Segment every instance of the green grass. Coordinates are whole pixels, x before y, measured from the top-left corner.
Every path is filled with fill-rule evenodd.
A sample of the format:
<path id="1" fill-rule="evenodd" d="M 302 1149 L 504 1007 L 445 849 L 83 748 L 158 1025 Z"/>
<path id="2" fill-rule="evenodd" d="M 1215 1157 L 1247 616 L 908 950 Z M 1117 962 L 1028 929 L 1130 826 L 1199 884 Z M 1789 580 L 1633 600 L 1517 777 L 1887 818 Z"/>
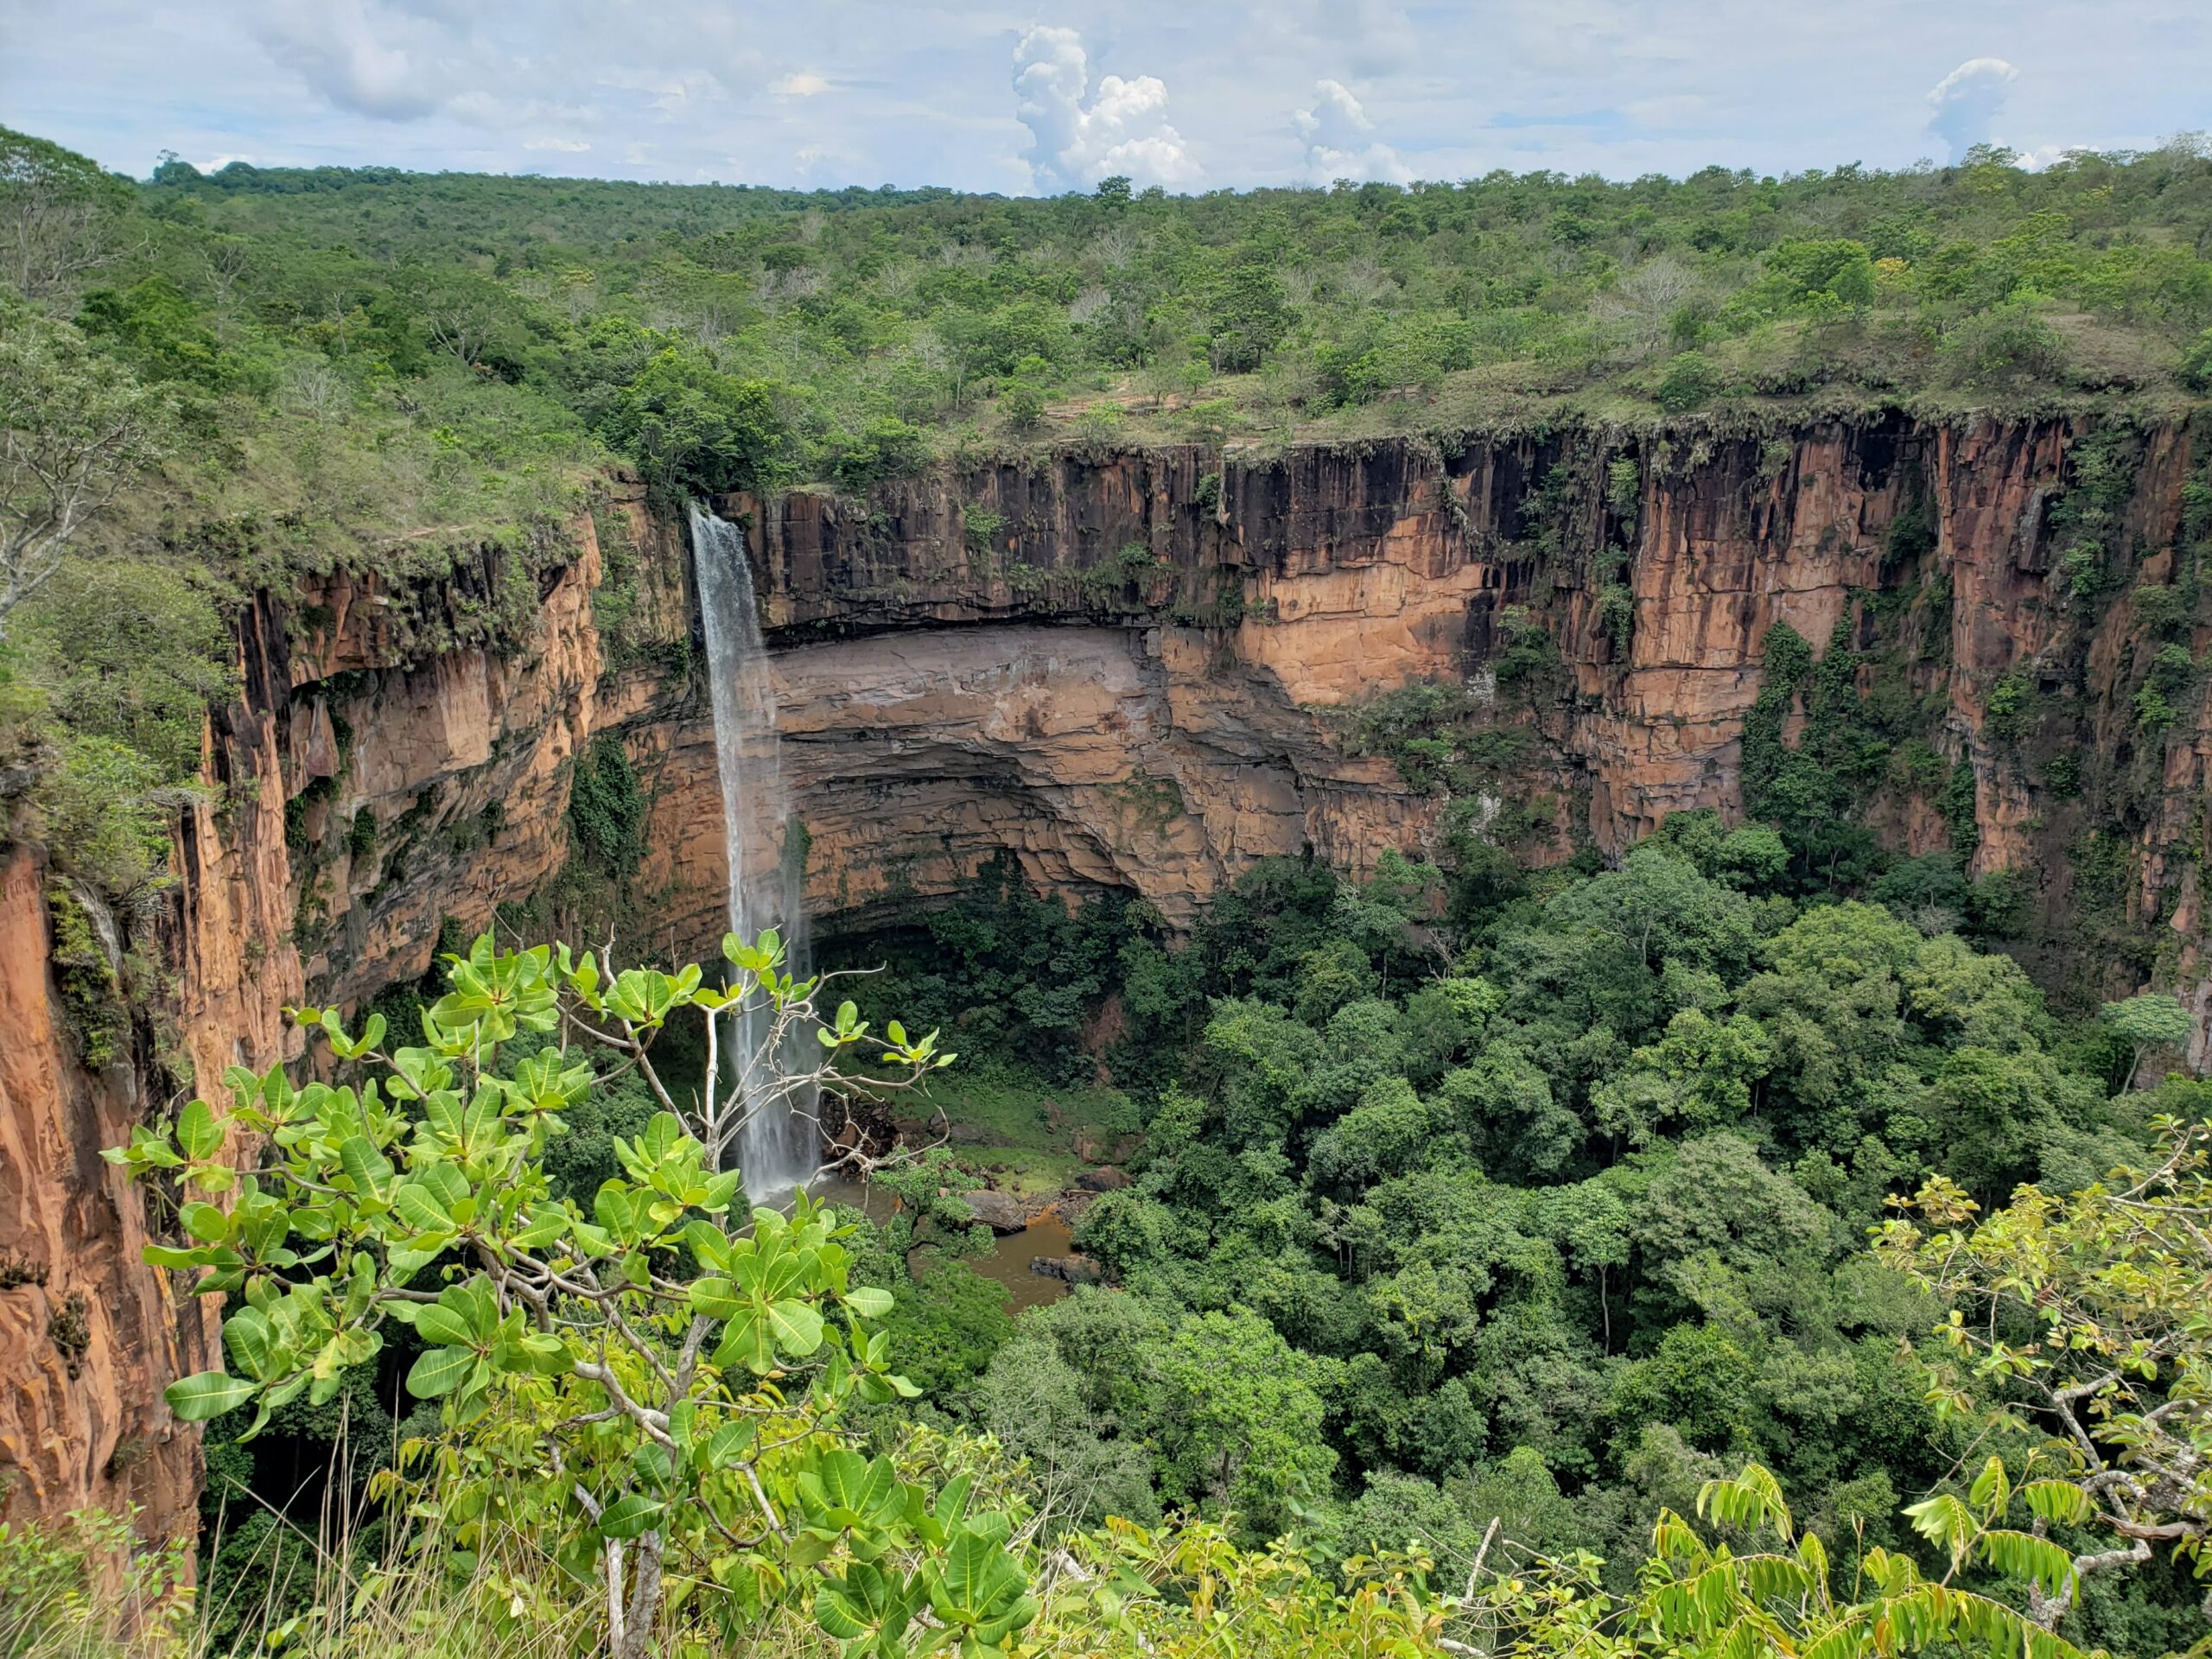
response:
<path id="1" fill-rule="evenodd" d="M 1077 1148 L 1084 1130 L 1089 1130 L 1101 1147 L 1109 1147 L 1135 1122 L 1132 1103 L 1120 1090 L 1091 1085 L 1071 1089 L 1051 1084 L 1023 1069 L 985 1064 L 971 1068 L 963 1063 L 930 1084 L 927 1107 L 913 1105 L 913 1116 L 940 1109 L 955 1132 L 952 1148 L 962 1165 L 991 1176 L 997 1186 L 1027 1200 L 1059 1192 L 1087 1165 Z"/>

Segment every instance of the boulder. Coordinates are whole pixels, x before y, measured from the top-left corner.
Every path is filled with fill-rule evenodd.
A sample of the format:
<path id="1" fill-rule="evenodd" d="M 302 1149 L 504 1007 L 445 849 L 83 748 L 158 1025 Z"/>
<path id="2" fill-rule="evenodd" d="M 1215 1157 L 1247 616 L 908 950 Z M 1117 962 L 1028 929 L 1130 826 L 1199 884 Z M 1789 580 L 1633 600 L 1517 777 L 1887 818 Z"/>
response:
<path id="1" fill-rule="evenodd" d="M 1126 1171 L 1119 1167 L 1109 1166 L 1084 1170 L 1074 1178 L 1073 1185 L 1077 1189 L 1096 1193 L 1102 1193 L 1126 1189 L 1132 1185 L 1132 1179 Z"/>
<path id="2" fill-rule="evenodd" d="M 1029 1269 L 1033 1274 L 1060 1280 L 1071 1284 L 1103 1282 L 1103 1268 L 1093 1259 L 1080 1253 L 1058 1256 L 1037 1256 L 1031 1259 Z"/>
<path id="3" fill-rule="evenodd" d="M 1025 1205 L 1011 1194 L 987 1189 L 961 1195 L 975 1220 L 990 1227 L 995 1232 L 1003 1234 L 1020 1232 L 1027 1228 L 1029 1218 Z"/>
<path id="4" fill-rule="evenodd" d="M 1141 1142 L 1141 1137 L 1135 1135 L 1113 1135 L 1086 1127 L 1077 1130 L 1075 1152 L 1082 1161 L 1090 1165 L 1123 1164 L 1135 1154 Z"/>

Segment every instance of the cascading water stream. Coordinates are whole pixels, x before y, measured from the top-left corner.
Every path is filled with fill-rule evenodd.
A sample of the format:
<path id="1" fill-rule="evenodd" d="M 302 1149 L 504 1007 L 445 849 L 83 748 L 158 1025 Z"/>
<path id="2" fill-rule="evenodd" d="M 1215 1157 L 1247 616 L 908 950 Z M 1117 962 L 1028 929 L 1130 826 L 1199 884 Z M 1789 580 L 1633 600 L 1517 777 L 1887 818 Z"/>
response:
<path id="1" fill-rule="evenodd" d="M 774 700 L 747 552 L 740 529 L 693 504 L 689 513 L 702 613 L 729 874 L 728 906 L 730 931 L 749 942 L 770 926 L 779 930 L 786 949 L 786 971 L 802 978 L 811 969 L 804 906 L 804 834 L 791 815 L 780 766 Z M 811 1090 L 777 1090 L 772 1074 L 811 1066 L 812 1033 L 789 1031 L 782 1055 L 771 1054 L 772 1010 L 757 1007 L 730 1020 L 723 1030 L 717 1090 L 744 1118 L 729 1146 L 748 1194 L 757 1199 L 785 1195 L 817 1172 L 818 1133 Z"/>

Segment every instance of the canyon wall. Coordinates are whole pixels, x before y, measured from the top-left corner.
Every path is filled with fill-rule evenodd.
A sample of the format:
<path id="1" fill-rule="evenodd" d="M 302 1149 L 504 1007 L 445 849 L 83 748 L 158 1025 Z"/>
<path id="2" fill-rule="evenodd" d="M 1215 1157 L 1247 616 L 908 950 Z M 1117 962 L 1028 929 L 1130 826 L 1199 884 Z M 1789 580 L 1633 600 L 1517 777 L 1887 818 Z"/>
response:
<path id="1" fill-rule="evenodd" d="M 1251 858 L 1306 849 L 1346 868 L 1435 845 L 1444 801 L 1406 786 L 1389 761 L 1347 753 L 1345 716 L 1387 690 L 1418 680 L 1456 683 L 1535 741 L 1503 791 L 1541 807 L 1522 855 L 1557 859 L 1584 842 L 1611 856 L 1686 809 L 1742 812 L 1743 721 L 1758 692 L 1767 631 L 1787 623 L 1823 654 L 1834 639 L 1865 654 L 1861 689 L 1910 696 L 1915 741 L 1971 777 L 1974 874 L 2011 871 L 2047 925 L 2073 903 L 2072 858 L 2085 836 L 2120 839 L 2133 872 L 2124 919 L 2167 928 L 2165 970 L 2194 960 L 2196 828 L 2208 774 L 2200 698 L 2164 734 L 2145 733 L 2135 702 L 2156 650 L 2134 595 L 2139 586 L 2196 582 L 2181 568 L 2184 485 L 2203 460 L 2185 429 L 2132 435 L 2120 486 L 2101 512 L 2094 584 L 2062 569 L 2077 433 L 2063 423 L 1926 429 L 1903 419 L 1758 439 L 1634 446 L 1589 434 L 1452 448 L 1414 441 L 1249 457 L 1192 448 L 1088 460 L 1072 454 L 891 483 L 861 503 L 806 493 L 721 504 L 747 524 L 787 703 L 799 810 L 817 835 L 811 888 L 818 910 L 866 924 L 886 903 L 942 891 L 995 852 L 1010 851 L 1036 883 L 1130 889 L 1180 923 Z M 1887 779 L 1866 804 L 1870 822 L 1913 854 L 1943 848 L 1954 835 L 1925 772 Z M 2036 711 L 1992 729 L 1987 702 L 2001 685 Z M 1539 663 L 1510 695 L 1497 688 L 1514 646 Z M 2093 761 L 2054 786 L 2047 763 L 2076 746 Z M 2191 614 L 2161 637 L 2200 649 L 2212 631 Z M 2117 963 L 2118 986 L 2146 964 Z"/>
<path id="2" fill-rule="evenodd" d="M 160 1395 L 167 1381 L 214 1364 L 214 1332 L 172 1275 L 143 1266 L 138 1250 L 151 1237 L 147 1197 L 99 1157 L 100 1148 L 124 1141 L 147 1106 L 129 1058 L 96 1070 L 83 1060 L 54 960 L 56 944 L 43 861 L 34 848 L 20 844 L 0 852 L 0 1512 L 12 1516 L 139 1505 L 149 1535 L 170 1535 L 190 1523 L 198 1482 L 198 1431 L 173 1420 Z M 82 902 L 63 893 L 54 902 L 61 914 L 84 918 Z"/>
<path id="3" fill-rule="evenodd" d="M 1363 870 L 1388 849 L 1434 850 L 1447 804 L 1349 743 L 1350 720 L 1389 690 L 1421 680 L 1458 687 L 1477 721 L 1527 734 L 1478 817 L 1509 808 L 1521 855 L 1558 859 L 1582 846 L 1616 855 L 1671 811 L 1741 812 L 1745 723 L 1770 628 L 1855 652 L 1869 705 L 1890 707 L 1913 762 L 1869 784 L 1865 817 L 1891 843 L 1916 854 L 1968 840 L 1975 874 L 2012 871 L 2034 926 L 2021 949 L 2080 994 L 2124 994 L 2152 976 L 2209 1004 L 2197 965 L 2212 739 L 2192 671 L 2171 686 L 2171 720 L 2144 709 L 2161 641 L 2190 652 L 2212 641 L 2197 617 L 2193 555 L 2178 550 L 2202 443 L 2183 429 L 2128 435 L 2119 486 L 2107 438 L 2061 423 L 1928 429 L 1903 419 L 1823 426 L 1786 438 L 1384 442 L 1275 454 L 1190 448 L 943 469 L 880 486 L 864 501 L 797 493 L 715 504 L 747 528 L 781 702 L 786 775 L 811 838 L 809 891 L 818 927 L 857 931 L 909 918 L 995 857 L 1062 893 L 1119 890 L 1183 923 L 1255 858 L 1310 849 Z M 354 1005 L 418 979 L 448 944 L 503 916 L 511 928 L 689 957 L 711 953 L 722 928 L 724 853 L 686 551 L 633 482 L 613 481 L 537 571 L 536 611 L 495 639 L 471 621 L 498 572 L 464 562 L 445 586 L 397 592 L 372 575 L 339 575 L 296 594 L 264 594 L 238 620 L 243 697 L 209 723 L 207 798 L 181 824 L 167 910 L 132 924 L 175 982 L 134 1069 L 96 1077 L 76 1057 L 59 1001 L 36 851 L 6 851 L 0 905 L 0 1514 L 147 1503 L 162 1529 L 191 1514 L 195 1449 L 164 1422 L 159 1389 L 213 1359 L 209 1313 L 137 1260 L 143 1196 L 127 1192 L 96 1158 L 132 1121 L 216 1089 L 233 1063 L 262 1065 L 298 1052 L 276 1010 L 302 999 Z M 618 741 L 644 800 L 644 862 L 626 880 L 583 868 L 567 813 L 575 769 Z M 54 1309 L 82 1293 L 91 1334 L 73 1355 L 49 1335 Z M 2084 446 L 2102 443 L 2094 559 L 2088 555 Z M 2107 918 L 2110 940 L 2067 932 L 2075 912 Z"/>

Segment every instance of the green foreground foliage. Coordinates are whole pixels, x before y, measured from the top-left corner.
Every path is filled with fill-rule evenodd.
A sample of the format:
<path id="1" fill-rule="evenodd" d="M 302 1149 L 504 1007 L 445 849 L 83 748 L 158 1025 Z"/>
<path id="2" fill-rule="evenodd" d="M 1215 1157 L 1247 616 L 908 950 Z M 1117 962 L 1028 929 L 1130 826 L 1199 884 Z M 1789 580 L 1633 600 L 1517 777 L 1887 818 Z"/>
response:
<path id="1" fill-rule="evenodd" d="M 1829 1479 L 1822 1535 L 1802 1535 L 1767 1465 L 1718 1465 L 1693 1439 L 1733 1421 L 1726 1451 L 1758 1443 L 1745 1406 L 1777 1409 L 1762 1373 L 1790 1363 L 1801 1390 L 1851 1375 L 1788 1329 L 1761 1330 L 1763 1275 L 1735 1256 L 1739 1307 L 1677 1322 L 1640 1358 L 1597 1374 L 1649 1414 L 1626 1473 L 1656 1501 L 1642 1532 L 1615 1492 L 1622 1549 L 1607 1567 L 1533 1440 L 1480 1474 L 1474 1456 L 1442 1485 L 1388 1467 L 1345 1410 L 1376 1408 L 1389 1367 L 1297 1347 L 1243 1301 L 1183 1311 L 1128 1257 L 1128 1292 L 1089 1291 L 1033 1314 L 939 1427 L 909 1404 L 882 1323 L 912 1287 L 866 1284 L 867 1224 L 808 1202 L 737 1214 L 737 1177 L 715 1157 L 742 1109 L 713 1058 L 725 1012 L 760 999 L 785 1020 L 809 1020 L 817 984 L 786 976 L 773 935 L 727 944 L 728 987 L 545 949 L 500 953 L 487 938 L 448 960 L 447 994 L 420 1014 L 423 1044 L 386 1047 L 381 1014 L 352 1035 L 334 1011 L 299 1011 L 330 1046 L 334 1082 L 235 1072 L 228 1114 L 200 1102 L 111 1155 L 178 1192 L 183 1243 L 148 1252 L 229 1298 L 226 1369 L 175 1383 L 170 1403 L 188 1421 L 251 1410 L 245 1442 L 291 1411 L 329 1402 L 398 1339 L 410 1354 L 401 1385 L 429 1414 L 365 1493 L 385 1530 L 326 1551 L 309 1599 L 261 1637 L 333 1656 L 396 1637 L 457 1655 L 532 1651 L 918 1653 L 1274 1653 L 1607 1655 L 1993 1653 L 2070 1659 L 2086 1588 L 2117 1569 L 2198 1560 L 2212 1512 L 2206 1174 L 2212 1123 L 2156 1119 L 2158 1160 L 2064 1198 L 2028 1185 L 1983 1224 L 1957 1183 L 1926 1181 L 1854 1282 L 1904 1310 L 1889 1337 L 1891 1462 L 1847 1509 Z M 0 1568 L 34 1589 L 17 1651 L 171 1653 L 211 1640 L 175 1604 L 133 1638 L 86 1584 L 86 1562 L 118 1541 L 0 1540 Z M 815 1085 L 852 1091 L 912 1086 L 950 1058 L 846 1004 L 820 1030 Z M 585 1204 L 556 1194 L 546 1158 L 599 1089 L 639 1079 L 657 1108 Z M 1700 1172 L 1707 1206 L 1725 1228 L 1759 1209 L 1749 1144 Z M 704 1021 L 709 1060 L 696 1091 L 680 1094 L 653 1058 L 679 1018 Z M 1867 1433 L 1834 1402 L 1824 1443 L 1780 1449 L 1812 1476 Z M 1085 1220 L 1095 1242 L 1160 1198 L 1150 1175 Z M 1330 1502 L 1339 1459 L 1368 1464 L 1366 1493 L 1347 1510 Z M 1430 1391 L 1487 1405 L 1495 1385 L 1474 1370 Z M 1425 1294 L 1448 1313 L 1455 1267 L 1433 1250 Z M 1540 1359 L 1573 1350 L 1497 1304 Z M 1527 1239 L 1486 1271 L 1493 1284 L 1541 1259 Z M 1932 1325 L 1941 1344 L 1922 1363 L 1893 1345 Z M 1927 1496 L 1906 1505 L 1887 1474 L 1923 1471 Z M 1185 1516 L 1162 1529 L 1126 1518 L 1166 1502 Z M 1379 1307 L 1402 1320 L 1414 1280 L 1401 1277 Z M 1510 1227 L 1512 1190 L 1490 1185 L 1484 1208 Z M 240 1169 L 238 1129 L 270 1147 Z M 1816 1281 L 1818 1253 L 1781 1264 Z M 1243 1285 L 1270 1276 L 1243 1248 Z"/>
<path id="2" fill-rule="evenodd" d="M 467 1551 L 490 1529 L 512 1529 L 579 1585 L 601 1578 L 609 1649 L 623 1659 L 656 1650 L 664 1605 L 687 1605 L 703 1627 L 734 1633 L 794 1592 L 793 1575 L 854 1540 L 843 1573 L 810 1586 L 825 1629 L 888 1653 L 925 1602 L 938 1617 L 936 1645 L 993 1649 L 1033 1614 L 1006 1557 L 1004 1518 L 969 1513 L 965 1483 L 929 1493 L 837 1444 L 835 1420 L 849 1399 L 883 1402 L 915 1390 L 889 1369 L 887 1338 L 869 1325 L 891 1310 L 889 1292 L 849 1282 L 852 1260 L 832 1220 L 806 1199 L 735 1216 L 741 1177 L 721 1156 L 750 1112 L 783 1108 L 782 1094 L 734 1080 L 758 1074 L 760 1055 L 733 1052 L 717 1072 L 720 1016 L 750 1001 L 814 1032 L 831 1060 L 867 1043 L 904 1087 L 943 1063 L 931 1037 L 873 1039 L 849 1004 L 817 1028 L 809 1009 L 816 982 L 791 979 L 772 932 L 754 944 L 727 940 L 731 983 L 707 988 L 700 972 L 613 971 L 565 948 L 498 954 L 487 936 L 451 964 L 449 992 L 420 1016 L 425 1044 L 385 1050 L 382 1015 L 350 1038 L 334 1011 L 297 1011 L 365 1080 L 293 1088 L 283 1068 L 232 1074 L 230 1114 L 195 1100 L 162 1135 L 142 1128 L 112 1156 L 137 1172 L 179 1171 L 185 1245 L 149 1247 L 155 1266 L 205 1270 L 199 1290 L 241 1298 L 223 1325 L 231 1367 L 173 1383 L 169 1406 L 191 1422 L 253 1405 L 248 1440 L 284 1405 L 334 1400 L 349 1369 L 375 1362 L 391 1324 L 410 1328 L 421 1348 L 404 1379 L 414 1399 L 441 1402 L 442 1435 L 405 1451 L 370 1495 L 410 1492 L 410 1512 L 440 1523 L 445 1547 Z M 555 1201 L 543 1166 L 546 1140 L 594 1087 L 598 1047 L 645 1080 L 663 1106 L 637 1139 L 611 1142 L 623 1173 L 601 1183 L 589 1208 Z M 708 1020 L 707 1065 L 683 1120 L 650 1053 L 671 1017 L 696 1009 Z M 274 1160 L 245 1175 L 223 1154 L 239 1132 L 271 1145 Z M 831 1088 L 861 1086 L 825 1062 L 808 1080 Z M 910 1573 L 886 1561 L 894 1546 L 925 1554 Z M 502 1046 L 534 1036 L 537 1052 L 502 1057 Z"/>

